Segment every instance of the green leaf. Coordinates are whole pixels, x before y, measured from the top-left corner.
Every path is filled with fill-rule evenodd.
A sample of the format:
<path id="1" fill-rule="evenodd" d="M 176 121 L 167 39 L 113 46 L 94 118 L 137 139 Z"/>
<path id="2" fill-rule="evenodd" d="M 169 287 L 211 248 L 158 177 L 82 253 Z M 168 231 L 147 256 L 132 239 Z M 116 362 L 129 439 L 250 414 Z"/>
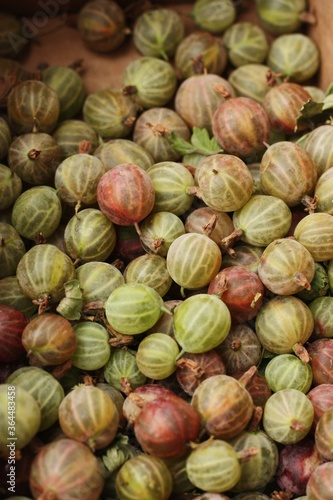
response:
<path id="1" fill-rule="evenodd" d="M 333 93 L 332 93 L 328 95 L 324 98 L 323 105 L 323 111 L 331 109 L 333 112 Z"/>
<path id="2" fill-rule="evenodd" d="M 191 137 L 191 141 L 192 145 L 196 148 L 196 153 L 205 153 L 208 155 L 216 153 L 223 152 L 223 150 L 214 137 L 210 138 L 208 131 L 204 128 L 202 129 L 197 127 L 193 127 L 193 132 Z"/>
<path id="3" fill-rule="evenodd" d="M 301 107 L 300 111 L 300 115 L 297 117 L 296 122 L 295 132 L 298 132 L 299 127 L 303 126 L 314 129 L 318 125 L 324 123 L 331 118 L 332 112 L 332 108 L 329 104 L 329 100 L 326 104 L 327 107 L 325 107 L 325 102 L 318 103 L 310 99 Z"/>
<path id="4" fill-rule="evenodd" d="M 196 152 L 195 149 L 192 144 L 184 139 L 178 134 L 172 131 L 170 135 L 169 134 L 168 139 L 172 147 L 182 155 Z"/>
<path id="5" fill-rule="evenodd" d="M 64 317 L 69 320 L 76 320 L 80 319 L 81 315 L 81 311 L 83 306 L 83 299 L 82 297 L 83 291 L 80 287 L 80 283 L 76 278 L 64 284 L 65 296 L 59 303 L 56 309 L 56 311 Z"/>
<path id="6" fill-rule="evenodd" d="M 116 470 L 131 457 L 138 455 L 142 452 L 137 448 L 130 444 L 128 436 L 119 433 L 115 438 L 112 443 L 112 444 L 106 451 L 102 458 L 103 463 L 106 468 L 110 473 Z"/>
<path id="7" fill-rule="evenodd" d="M 168 138 L 172 146 L 182 155 L 195 153 L 202 154 L 205 156 L 218 153 L 222 153 L 224 151 L 213 136 L 211 139 L 208 132 L 206 128 L 193 127 L 192 133 L 190 141 L 187 141 L 180 136 L 176 132 L 171 132 Z"/>

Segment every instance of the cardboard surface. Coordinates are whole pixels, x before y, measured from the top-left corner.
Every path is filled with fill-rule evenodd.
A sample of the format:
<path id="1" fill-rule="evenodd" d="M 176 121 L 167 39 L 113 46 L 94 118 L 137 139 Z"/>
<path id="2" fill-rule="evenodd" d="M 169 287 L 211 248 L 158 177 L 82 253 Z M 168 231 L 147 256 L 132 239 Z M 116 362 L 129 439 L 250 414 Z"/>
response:
<path id="1" fill-rule="evenodd" d="M 50 18 L 48 23 L 41 29 L 36 32 L 36 36 L 31 38 L 31 46 L 19 60 L 29 69 L 34 70 L 42 63 L 64 65 L 68 65 L 80 59 L 83 61 L 84 74 L 83 76 L 88 93 L 104 88 L 121 86 L 123 72 L 129 61 L 142 56 L 135 48 L 129 35 L 122 46 L 115 51 L 105 54 L 93 52 L 85 46 L 76 28 L 77 15 L 70 13 L 63 13 L 53 18 Z M 193 30 L 193 24 L 189 16 L 191 4 L 183 3 L 171 6 L 183 17 L 187 34 Z"/>
<path id="2" fill-rule="evenodd" d="M 34 70 L 41 64 L 48 64 L 69 65 L 78 60 L 82 60 L 84 71 L 83 78 L 88 93 L 104 88 L 121 86 L 123 71 L 130 60 L 141 56 L 134 47 L 130 35 L 119 49 L 107 54 L 101 54 L 93 52 L 86 47 L 76 28 L 77 8 L 86 2 L 75 0 L 58 0 L 59 12 L 57 16 L 46 15 L 42 8 L 46 1 L 56 2 L 57 0 L 36 0 L 16 1 L 2 0 L 3 7 L 16 5 L 15 10 L 17 14 L 23 14 L 25 30 L 24 34 L 29 41 L 29 46 L 20 57 L 19 61 L 29 69 Z M 318 77 L 318 83 L 324 90 L 333 80 L 333 0 L 309 0 L 309 7 L 316 17 L 316 24 L 305 28 L 318 46 L 320 51 L 322 63 Z M 193 2 L 184 2 L 178 3 L 163 0 L 158 2 L 159 5 L 167 5 L 177 11 L 183 18 L 187 34 L 196 29 L 191 19 L 190 14 Z M 254 10 L 254 0 L 238 0 L 239 19 L 248 19 L 256 21 L 256 16 Z M 128 8 L 130 0 L 120 1 L 118 3 Z M 132 2 L 132 6 L 138 7 L 138 2 Z M 30 15 L 24 15 L 27 11 Z M 141 6 L 146 3 L 142 1 Z"/>
<path id="3" fill-rule="evenodd" d="M 321 87 L 325 90 L 331 82 L 333 82 L 333 0 L 309 0 L 310 10 L 312 10 L 316 18 L 316 23 L 308 28 L 307 32 L 317 44 L 320 51 L 321 59 L 322 63 L 319 71 L 318 80 Z"/>

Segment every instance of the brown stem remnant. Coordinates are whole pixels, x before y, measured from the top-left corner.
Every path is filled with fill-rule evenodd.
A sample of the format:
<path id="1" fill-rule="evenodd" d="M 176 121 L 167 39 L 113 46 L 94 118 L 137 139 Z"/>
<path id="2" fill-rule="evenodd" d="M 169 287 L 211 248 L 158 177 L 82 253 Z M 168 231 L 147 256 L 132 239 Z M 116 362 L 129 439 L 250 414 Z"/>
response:
<path id="1" fill-rule="evenodd" d="M 127 377 L 123 377 L 120 379 L 120 383 L 121 391 L 127 396 L 131 393 L 133 389 L 132 388 L 129 380 Z"/>
<path id="2" fill-rule="evenodd" d="M 284 75 L 281 73 L 275 73 L 270 69 L 269 69 L 266 74 L 266 82 L 269 87 L 273 87 L 278 84 L 278 80 Z"/>
<path id="3" fill-rule="evenodd" d="M 207 236 L 211 236 L 211 235 L 214 230 L 215 229 L 218 218 L 217 214 L 213 214 L 211 218 L 209 220 L 203 227 L 203 233 Z"/>
<path id="4" fill-rule="evenodd" d="M 196 362 L 193 360 L 183 357 L 179 359 L 178 359 L 176 363 L 176 366 L 180 368 L 185 368 L 185 367 L 189 369 L 193 372 L 195 378 L 199 380 L 205 373 L 204 369 Z"/>
<path id="5" fill-rule="evenodd" d="M 78 200 L 75 206 L 74 213 L 77 218 L 79 218 L 78 215 L 78 213 L 82 205 L 82 204 L 81 200 Z"/>
<path id="6" fill-rule="evenodd" d="M 42 233 L 43 232 L 37 232 L 35 236 L 35 237 L 34 241 L 35 245 L 45 244 L 46 242 L 46 240 Z"/>
<path id="7" fill-rule="evenodd" d="M 304 274 L 300 272 L 296 272 L 295 274 L 294 272 L 294 280 L 297 285 L 302 286 L 307 290 L 311 290 L 311 285 Z"/>
<path id="8" fill-rule="evenodd" d="M 271 499 L 274 500 L 289 500 L 293 498 L 293 494 L 291 492 L 287 491 L 274 491 L 271 495 Z"/>
<path id="9" fill-rule="evenodd" d="M 78 153 L 81 154 L 90 154 L 92 150 L 92 145 L 91 141 L 86 140 L 82 140 L 79 145 L 79 148 Z"/>
<path id="10" fill-rule="evenodd" d="M 197 186 L 190 186 L 187 190 L 187 194 L 196 196 L 197 198 L 202 199 L 202 196 L 200 188 Z"/>
<path id="11" fill-rule="evenodd" d="M 228 290 L 227 280 L 225 276 L 223 276 L 217 283 L 217 284 L 214 290 L 214 295 L 215 295 L 221 299 L 224 293 L 224 292 Z"/>
<path id="12" fill-rule="evenodd" d="M 222 85 L 219 84 L 214 87 L 214 90 L 221 94 L 225 99 L 230 98 L 231 96 L 230 92 Z"/>
<path id="13" fill-rule="evenodd" d="M 242 375 L 238 380 L 241 385 L 246 388 L 246 387 L 250 382 L 254 376 L 255 375 L 257 374 L 257 367 L 254 365 L 251 367 L 245 372 Z"/>
<path id="14" fill-rule="evenodd" d="M 135 405 L 142 409 L 147 403 L 147 400 L 141 397 L 141 396 L 134 392 L 131 392 L 128 397 Z"/>
<path id="15" fill-rule="evenodd" d="M 251 418 L 246 428 L 248 432 L 257 432 L 260 428 L 260 423 L 262 419 L 263 413 L 263 408 L 259 406 L 256 406 L 253 411 Z"/>
<path id="16" fill-rule="evenodd" d="M 114 337 L 109 340 L 109 344 L 114 347 L 123 347 L 133 342 L 133 336 L 129 335 L 122 334 L 118 332 L 113 328 L 111 326 L 107 321 L 106 318 L 104 321 L 106 328 L 112 337 Z"/>
<path id="17" fill-rule="evenodd" d="M 120 337 L 113 338 L 109 340 L 109 344 L 113 347 L 123 347 L 133 342 L 133 337 L 128 335 L 123 335 Z"/>
<path id="18" fill-rule="evenodd" d="M 41 152 L 42 151 L 34 148 L 29 151 L 27 155 L 29 159 L 34 160 L 35 160 L 40 156 Z"/>
<path id="19" fill-rule="evenodd" d="M 83 312 L 88 312 L 92 310 L 102 310 L 104 305 L 104 302 L 102 301 L 95 301 L 87 304 L 83 307 Z"/>
<path id="20" fill-rule="evenodd" d="M 305 206 L 305 211 L 309 213 L 310 214 L 314 213 L 317 207 L 318 201 L 318 196 L 311 197 L 307 195 L 306 195 L 301 199 L 301 203 Z"/>
<path id="21" fill-rule="evenodd" d="M 185 163 L 182 163 L 183 166 L 193 175 L 195 175 L 196 169 L 195 167 Z"/>
<path id="22" fill-rule="evenodd" d="M 39 299 L 32 300 L 33 304 L 38 305 L 38 315 L 39 315 L 48 310 L 51 308 L 51 296 L 48 294 L 42 294 L 42 295 L 37 298 Z"/>
<path id="23" fill-rule="evenodd" d="M 237 452 L 237 456 L 240 462 L 240 463 L 244 463 L 248 462 L 251 458 L 255 456 L 260 452 L 260 448 L 258 447 L 250 447 L 252 448 L 245 449 Z"/>
<path id="24" fill-rule="evenodd" d="M 242 342 L 238 339 L 234 339 L 230 344 L 230 348 L 234 351 L 236 351 L 240 349 L 242 345 Z"/>
<path id="25" fill-rule="evenodd" d="M 242 229 L 235 229 L 231 234 L 222 239 L 219 245 L 222 251 L 223 251 L 227 252 L 230 256 L 234 258 L 236 257 L 236 253 L 233 248 L 234 244 L 243 236 L 244 232 Z"/>
<path id="26" fill-rule="evenodd" d="M 155 136 L 162 137 L 171 131 L 168 129 L 161 124 L 157 123 L 159 124 L 153 125 L 152 123 L 148 122 L 147 121 L 146 125 L 149 129 L 150 128 Z"/>
<path id="27" fill-rule="evenodd" d="M 291 429 L 295 431 L 304 431 L 306 428 L 306 426 L 300 421 L 296 419 L 293 419 L 290 424 L 290 429 Z"/>
<path id="28" fill-rule="evenodd" d="M 124 116 L 121 121 L 126 126 L 130 128 L 134 123 L 136 119 L 136 116 Z"/>
<path id="29" fill-rule="evenodd" d="M 257 292 L 254 297 L 250 305 L 251 308 L 255 308 L 258 301 L 261 299 L 262 295 L 260 292 Z"/>
<path id="30" fill-rule="evenodd" d="M 125 265 L 123 261 L 120 259 L 118 258 L 113 261 L 112 262 L 111 264 L 118 269 L 121 270 L 125 267 Z"/>
<path id="31" fill-rule="evenodd" d="M 93 386 L 95 385 L 93 379 L 91 375 L 84 375 L 83 380 L 84 385 L 87 386 Z"/>
<path id="32" fill-rule="evenodd" d="M 155 238 L 152 244 L 152 248 L 156 253 L 164 243 L 165 239 L 163 238 Z"/>
<path id="33" fill-rule="evenodd" d="M 311 360 L 311 358 L 308 352 L 304 346 L 302 344 L 298 343 L 293 346 L 293 352 L 305 363 L 309 363 Z"/>
<path id="34" fill-rule="evenodd" d="M 137 86 L 133 85 L 127 85 L 129 86 L 125 86 L 122 91 L 124 96 L 132 96 L 137 94 L 138 90 L 137 91 Z"/>
<path id="35" fill-rule="evenodd" d="M 205 74 L 206 70 L 202 54 L 197 55 L 199 56 L 193 57 L 191 59 L 192 63 L 192 67 L 194 74 L 199 75 Z"/>

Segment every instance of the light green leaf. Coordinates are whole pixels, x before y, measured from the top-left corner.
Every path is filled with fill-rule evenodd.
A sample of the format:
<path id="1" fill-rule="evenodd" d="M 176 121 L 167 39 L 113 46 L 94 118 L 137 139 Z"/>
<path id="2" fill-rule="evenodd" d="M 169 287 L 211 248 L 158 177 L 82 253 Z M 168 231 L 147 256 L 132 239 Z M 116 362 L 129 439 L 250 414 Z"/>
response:
<path id="1" fill-rule="evenodd" d="M 223 152 L 223 150 L 214 137 L 210 138 L 208 131 L 204 128 L 193 127 L 193 132 L 191 137 L 191 141 L 192 145 L 196 148 L 197 153 L 205 153 L 208 155 Z"/>
<path id="2" fill-rule="evenodd" d="M 178 152 L 183 155 L 196 152 L 195 149 L 192 144 L 184 139 L 178 134 L 172 131 L 168 137 L 168 139 L 172 147 Z"/>
<path id="3" fill-rule="evenodd" d="M 333 112 L 333 93 L 332 93 L 328 95 L 324 98 L 323 104 L 323 108 L 322 106 L 323 111 L 326 110 L 331 109 Z"/>
<path id="4" fill-rule="evenodd" d="M 172 146 L 182 155 L 194 153 L 202 154 L 205 156 L 218 153 L 222 153 L 223 150 L 214 137 L 210 138 L 208 131 L 204 128 L 193 127 L 192 133 L 190 141 L 185 140 L 176 133 L 172 132 L 168 138 Z"/>
<path id="5" fill-rule="evenodd" d="M 110 447 L 106 451 L 102 458 L 103 463 L 106 468 L 110 473 L 118 469 L 124 463 L 130 458 L 139 454 L 142 453 L 138 448 L 136 448 L 130 444 L 128 436 L 119 433 L 115 438 Z"/>
<path id="6" fill-rule="evenodd" d="M 329 120 L 332 113 L 332 107 L 327 104 L 330 107 L 324 108 L 324 102 L 319 103 L 309 99 L 302 107 L 300 110 L 300 114 L 296 120 L 295 132 L 297 132 L 300 126 L 305 126 L 314 129 L 317 125 L 322 124 Z"/>
<path id="7" fill-rule="evenodd" d="M 81 315 L 81 311 L 83 306 L 83 301 L 82 297 L 83 291 L 80 287 L 79 281 L 75 279 L 67 282 L 64 286 L 65 292 L 65 296 L 59 303 L 56 309 L 58 313 L 64 317 L 69 320 L 76 320 L 80 319 Z"/>

